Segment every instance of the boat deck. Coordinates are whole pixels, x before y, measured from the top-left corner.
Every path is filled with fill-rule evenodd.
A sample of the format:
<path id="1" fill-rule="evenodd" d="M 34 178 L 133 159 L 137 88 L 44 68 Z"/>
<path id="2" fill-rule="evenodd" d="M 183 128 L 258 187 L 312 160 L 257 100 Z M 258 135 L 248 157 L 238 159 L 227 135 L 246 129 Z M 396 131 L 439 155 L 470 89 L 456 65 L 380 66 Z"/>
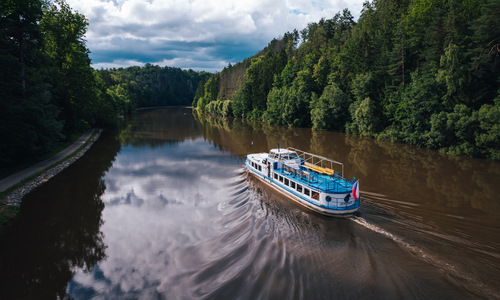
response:
<path id="1" fill-rule="evenodd" d="M 292 165 L 284 164 L 279 168 L 274 169 L 274 172 L 278 174 L 293 180 L 305 186 L 307 186 L 318 191 L 329 193 L 347 193 L 351 191 L 354 182 L 354 178 L 350 180 L 344 178 L 332 169 L 328 168 L 324 168 L 308 162 L 305 162 L 301 165 Z M 268 158 L 268 153 L 258 153 L 249 155 L 252 158 L 261 163 L 266 159 L 274 163 L 278 161 Z"/>
<path id="2" fill-rule="evenodd" d="M 321 174 L 303 166 L 298 169 L 284 168 L 275 170 L 275 172 L 282 175 L 282 176 L 290 178 L 304 185 L 312 188 L 317 190 L 321 190 L 327 193 L 347 193 L 351 191 L 353 182 L 347 180 L 334 173 L 331 175 Z"/>

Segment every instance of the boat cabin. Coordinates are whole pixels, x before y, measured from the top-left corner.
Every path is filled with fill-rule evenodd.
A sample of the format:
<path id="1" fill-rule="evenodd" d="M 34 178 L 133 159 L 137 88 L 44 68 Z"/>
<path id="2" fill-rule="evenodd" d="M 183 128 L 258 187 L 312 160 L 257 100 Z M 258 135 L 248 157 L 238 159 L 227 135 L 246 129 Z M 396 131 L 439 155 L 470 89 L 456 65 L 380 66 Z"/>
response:
<path id="1" fill-rule="evenodd" d="M 299 160 L 299 157 L 295 151 L 292 151 L 288 149 L 271 149 L 268 155 L 269 158 L 280 161 L 281 160 Z"/>

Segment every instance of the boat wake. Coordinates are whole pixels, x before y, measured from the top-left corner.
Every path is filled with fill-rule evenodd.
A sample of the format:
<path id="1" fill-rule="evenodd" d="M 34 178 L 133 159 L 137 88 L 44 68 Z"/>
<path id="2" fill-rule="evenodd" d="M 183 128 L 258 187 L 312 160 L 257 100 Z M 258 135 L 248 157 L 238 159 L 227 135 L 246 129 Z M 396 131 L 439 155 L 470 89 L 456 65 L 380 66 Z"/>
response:
<path id="1" fill-rule="evenodd" d="M 319 215 L 291 201 L 252 176 L 243 168 L 239 168 L 218 194 L 222 197 L 216 207 L 218 215 L 208 226 L 212 226 L 214 233 L 183 249 L 173 260 L 176 277 L 169 279 L 168 295 L 189 295 L 189 298 L 212 299 L 238 298 L 243 299 L 268 299 L 272 298 L 287 299 L 307 298 L 322 299 L 370 299 L 369 295 L 386 298 L 442 298 L 465 299 L 479 297 L 499 299 L 495 289 L 484 284 L 475 276 L 442 259 L 413 240 L 384 227 L 383 222 L 395 217 L 377 206 L 370 205 L 369 199 L 358 216 L 347 218 L 335 218 Z M 392 220 L 399 226 L 401 220 Z"/>
<path id="2" fill-rule="evenodd" d="M 283 289 L 276 289 L 276 282 L 268 278 L 274 278 L 281 282 L 282 288 L 286 283 L 286 290 L 293 295 L 300 289 L 300 285 L 291 285 L 286 279 L 289 266 L 293 262 L 287 254 L 286 246 L 278 237 L 277 225 L 269 215 L 273 213 L 270 208 L 261 202 L 264 193 L 248 183 L 247 175 L 244 169 L 238 169 L 231 180 L 220 194 L 227 196 L 219 202 L 217 209 L 220 213 L 220 217 L 216 219 L 212 225 L 217 234 L 183 251 L 183 255 L 176 258 L 176 264 L 179 275 L 174 280 L 177 284 L 168 292 L 174 295 L 189 294 L 192 298 L 215 299 L 224 299 L 237 297 L 249 299 L 272 298 L 283 294 Z M 294 298 L 289 295 L 284 298 Z"/>
<path id="3" fill-rule="evenodd" d="M 496 290 L 484 284 L 477 278 L 455 266 L 447 262 L 417 246 L 413 245 L 402 238 L 376 225 L 369 222 L 363 218 L 358 216 L 351 216 L 349 219 L 360 225 L 393 241 L 403 249 L 407 251 L 444 272 L 447 278 L 456 285 L 468 290 L 473 293 L 489 299 L 500 299 L 500 296 Z"/>

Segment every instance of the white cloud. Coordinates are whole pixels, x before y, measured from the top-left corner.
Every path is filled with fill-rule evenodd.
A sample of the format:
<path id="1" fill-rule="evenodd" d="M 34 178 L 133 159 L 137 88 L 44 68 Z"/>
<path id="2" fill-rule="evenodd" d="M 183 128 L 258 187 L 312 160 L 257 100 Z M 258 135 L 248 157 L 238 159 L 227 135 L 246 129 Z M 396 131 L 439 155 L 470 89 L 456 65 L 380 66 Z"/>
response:
<path id="1" fill-rule="evenodd" d="M 137 62 L 141 65 L 147 62 L 151 63 L 168 62 L 174 63 L 176 67 L 211 70 L 219 70 L 229 63 L 233 63 L 256 53 L 274 38 L 281 36 L 286 32 L 295 29 L 302 30 L 308 23 L 319 21 L 322 17 L 330 18 L 347 7 L 355 17 L 359 15 L 363 0 L 357 0 L 346 2 L 342 0 L 332 1 L 280 0 L 243 0 L 239 1 L 229 0 L 164 0 L 67 0 L 68 4 L 75 10 L 85 15 L 89 20 L 90 25 L 86 36 L 94 66 L 126 66 L 130 63 Z M 198 60 L 192 56 L 207 47 L 200 44 L 211 44 L 213 49 L 218 48 L 222 52 L 213 52 L 207 59 Z M 192 48 L 187 51 L 179 51 L 176 57 L 172 57 L 168 50 L 172 42 L 189 44 Z M 209 63 L 212 59 L 217 63 Z"/>
<path id="2" fill-rule="evenodd" d="M 144 63 L 137 60 L 125 60 L 118 59 L 107 62 L 94 63 L 93 66 L 96 69 L 120 68 L 126 68 L 132 66 L 140 66 L 144 64 Z"/>

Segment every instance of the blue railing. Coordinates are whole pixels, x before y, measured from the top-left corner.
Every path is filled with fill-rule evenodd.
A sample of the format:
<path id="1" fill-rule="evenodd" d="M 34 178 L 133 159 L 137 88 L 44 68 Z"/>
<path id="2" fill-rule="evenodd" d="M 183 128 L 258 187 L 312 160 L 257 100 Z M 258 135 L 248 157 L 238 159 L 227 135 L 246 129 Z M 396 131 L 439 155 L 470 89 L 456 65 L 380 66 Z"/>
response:
<path id="1" fill-rule="evenodd" d="M 332 176 L 325 175 L 321 175 L 313 172 L 301 166 L 299 170 L 285 167 L 279 163 L 278 166 L 274 171 L 279 174 L 288 178 L 293 179 L 308 185 L 312 190 L 321 191 L 328 193 L 344 193 L 349 192 L 355 180 L 354 178 L 348 180 L 342 177 L 336 173 Z"/>
<path id="2" fill-rule="evenodd" d="M 323 190 L 327 192 L 347 192 L 351 188 L 355 181 L 354 178 L 348 180 L 344 178 L 337 173 L 335 173 L 331 176 L 318 174 L 306 168 L 301 166 L 299 172 L 295 175 L 280 168 L 279 172 L 293 177 L 297 177 L 302 180 L 319 189 Z"/>

